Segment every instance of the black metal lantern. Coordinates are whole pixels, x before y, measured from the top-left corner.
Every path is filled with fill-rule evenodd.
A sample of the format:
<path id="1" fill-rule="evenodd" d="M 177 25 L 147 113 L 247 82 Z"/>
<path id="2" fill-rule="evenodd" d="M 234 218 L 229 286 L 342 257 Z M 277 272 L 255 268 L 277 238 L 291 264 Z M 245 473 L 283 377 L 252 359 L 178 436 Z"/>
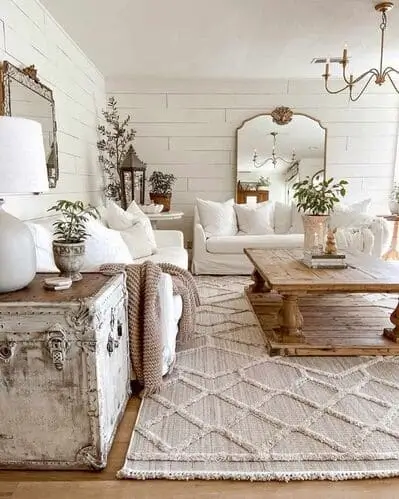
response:
<path id="1" fill-rule="evenodd" d="M 121 200 L 122 208 L 127 210 L 127 208 L 133 200 L 142 205 L 144 204 L 145 196 L 145 174 L 147 165 L 139 159 L 132 145 L 130 146 L 120 168 Z"/>

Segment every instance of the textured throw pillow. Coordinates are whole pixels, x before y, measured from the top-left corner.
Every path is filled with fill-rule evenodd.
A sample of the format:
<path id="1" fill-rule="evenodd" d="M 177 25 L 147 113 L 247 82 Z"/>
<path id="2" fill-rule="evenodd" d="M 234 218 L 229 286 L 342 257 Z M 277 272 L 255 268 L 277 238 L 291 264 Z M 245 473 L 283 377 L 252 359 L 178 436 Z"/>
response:
<path id="1" fill-rule="evenodd" d="M 86 248 L 84 265 L 82 271 L 98 271 L 100 266 L 107 263 L 117 263 L 128 264 L 133 263 L 133 259 L 130 254 L 129 250 L 119 231 L 113 230 L 106 227 L 97 220 L 90 219 L 86 225 L 89 236 L 86 240 Z"/>
<path id="2" fill-rule="evenodd" d="M 51 223 L 44 225 L 28 222 L 26 224 L 30 230 L 34 239 L 36 254 L 36 268 L 37 272 L 59 272 L 54 261 L 52 246 L 53 234 L 51 227 Z"/>
<path id="3" fill-rule="evenodd" d="M 200 220 L 207 237 L 214 236 L 229 236 L 234 235 L 238 232 L 236 214 L 234 208 L 234 200 L 232 199 L 225 202 L 216 202 L 197 198 L 197 204 Z"/>
<path id="4" fill-rule="evenodd" d="M 358 228 L 370 224 L 374 217 L 367 213 L 371 204 L 371 199 L 366 199 L 349 205 L 342 203 L 335 204 L 334 211 L 330 214 L 329 225 L 335 228 Z"/>
<path id="5" fill-rule="evenodd" d="M 273 202 L 268 201 L 251 205 L 252 204 L 236 204 L 234 207 L 236 212 L 239 231 L 245 234 L 252 235 L 257 235 L 270 234 L 275 233 L 272 226 L 273 214 Z"/>
<path id="6" fill-rule="evenodd" d="M 153 246 L 151 242 L 148 237 L 146 229 L 144 220 L 138 220 L 136 223 L 127 229 L 120 232 L 121 235 L 129 250 L 130 254 L 133 259 L 143 258 L 149 256 L 153 254 Z"/>
<path id="7" fill-rule="evenodd" d="M 289 231 L 290 234 L 303 234 L 304 230 L 302 218 L 302 212 L 298 212 L 297 208 L 296 203 L 293 202 L 291 205 L 291 227 Z"/>
<path id="8" fill-rule="evenodd" d="M 292 222 L 292 208 L 291 204 L 287 204 L 276 201 L 274 207 L 274 232 L 277 234 L 287 234 L 291 228 Z"/>
<path id="9" fill-rule="evenodd" d="M 145 239 L 143 243 L 146 248 L 148 243 L 151 248 L 151 254 L 156 253 L 157 251 L 157 246 L 151 223 L 149 219 L 140 209 L 134 201 L 129 206 L 126 211 L 120 207 L 114 202 L 112 201 L 107 204 L 107 213 L 106 217 L 108 225 L 111 229 L 122 231 L 128 230 L 139 222 L 144 230 L 143 232 L 141 229 L 141 236 Z"/>

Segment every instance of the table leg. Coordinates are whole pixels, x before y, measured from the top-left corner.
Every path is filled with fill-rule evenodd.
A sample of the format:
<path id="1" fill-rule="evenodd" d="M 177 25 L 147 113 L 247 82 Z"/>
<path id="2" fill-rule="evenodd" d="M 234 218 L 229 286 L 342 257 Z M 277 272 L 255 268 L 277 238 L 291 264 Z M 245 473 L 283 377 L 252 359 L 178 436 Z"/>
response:
<path id="1" fill-rule="evenodd" d="M 398 236 L 399 222 L 395 220 L 394 225 L 392 239 L 391 243 L 390 248 L 382 257 L 383 260 L 399 260 L 399 252 L 397 248 L 398 248 Z"/>
<path id="2" fill-rule="evenodd" d="M 398 304 L 395 309 L 390 316 L 390 320 L 391 322 L 394 326 L 394 328 L 385 328 L 384 331 L 384 336 L 397 343 L 399 343 L 399 301 Z"/>
<path id="3" fill-rule="evenodd" d="M 304 342 L 304 337 L 302 333 L 303 323 L 303 317 L 299 309 L 298 302 L 298 295 L 288 295 L 284 294 L 282 297 L 282 305 L 278 315 L 279 328 L 276 330 L 280 341 L 289 342 Z"/>
<path id="4" fill-rule="evenodd" d="M 264 279 L 258 271 L 255 268 L 251 275 L 251 278 L 254 282 L 255 283 L 249 286 L 249 290 L 253 293 L 265 293 L 270 292 L 270 289 L 266 284 Z"/>

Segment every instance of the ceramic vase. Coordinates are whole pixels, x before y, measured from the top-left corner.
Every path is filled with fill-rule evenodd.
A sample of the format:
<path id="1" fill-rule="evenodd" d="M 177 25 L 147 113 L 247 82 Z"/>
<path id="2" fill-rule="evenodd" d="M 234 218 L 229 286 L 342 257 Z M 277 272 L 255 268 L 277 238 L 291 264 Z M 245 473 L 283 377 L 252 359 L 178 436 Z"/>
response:
<path id="1" fill-rule="evenodd" d="M 53 241 L 53 250 L 54 260 L 57 267 L 61 272 L 60 277 L 70 277 L 72 281 L 78 281 L 82 279 L 81 273 L 79 272 L 83 265 L 85 253 L 85 242 L 69 244 L 57 241 Z"/>
<path id="2" fill-rule="evenodd" d="M 397 201 L 391 200 L 389 203 L 389 207 L 391 214 L 395 215 L 399 214 L 399 203 Z"/>
<path id="3" fill-rule="evenodd" d="M 311 255 L 324 254 L 324 244 L 326 235 L 327 227 L 327 222 L 329 218 L 329 215 L 315 215 L 303 214 L 302 217 L 304 229 L 304 254 L 306 255 L 313 254 Z"/>

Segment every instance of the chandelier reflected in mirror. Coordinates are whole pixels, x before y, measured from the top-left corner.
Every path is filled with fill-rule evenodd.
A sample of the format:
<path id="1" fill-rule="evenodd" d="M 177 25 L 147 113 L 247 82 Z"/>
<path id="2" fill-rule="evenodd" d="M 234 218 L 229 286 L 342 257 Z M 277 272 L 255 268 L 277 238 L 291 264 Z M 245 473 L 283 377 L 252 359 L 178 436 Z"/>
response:
<path id="1" fill-rule="evenodd" d="M 269 132 L 273 139 L 272 151 L 271 156 L 262 161 L 258 161 L 258 155 L 255 149 L 254 151 L 252 161 L 255 168 L 259 168 L 265 166 L 269 163 L 273 164 L 275 168 L 280 161 L 286 164 L 292 164 L 297 161 L 295 151 L 292 151 L 291 159 L 288 160 L 280 156 L 277 156 L 276 151 L 276 144 L 278 132 Z"/>
<path id="2" fill-rule="evenodd" d="M 347 67 L 349 62 L 348 53 L 346 46 L 344 47 L 342 59 L 338 61 L 342 66 L 342 74 L 345 85 L 341 88 L 337 90 L 333 90 L 328 87 L 328 80 L 330 76 L 329 70 L 330 60 L 328 57 L 326 61 L 325 72 L 322 76 L 325 82 L 325 88 L 329 94 L 337 94 L 347 90 L 349 91 L 349 97 L 351 101 L 357 101 L 365 91 L 371 81 L 374 79 L 375 84 L 381 86 L 388 79 L 397 93 L 399 93 L 399 89 L 392 78 L 391 74 L 399 74 L 399 71 L 390 66 L 383 67 L 384 53 L 384 43 L 385 31 L 387 27 L 387 17 L 386 13 L 394 6 L 393 2 L 388 1 L 379 3 L 375 6 L 375 10 L 381 13 L 382 19 L 380 26 L 381 33 L 380 50 L 380 59 L 378 68 L 372 68 L 356 77 L 351 74 L 347 75 Z M 355 88 L 357 95 L 354 95 Z"/>

